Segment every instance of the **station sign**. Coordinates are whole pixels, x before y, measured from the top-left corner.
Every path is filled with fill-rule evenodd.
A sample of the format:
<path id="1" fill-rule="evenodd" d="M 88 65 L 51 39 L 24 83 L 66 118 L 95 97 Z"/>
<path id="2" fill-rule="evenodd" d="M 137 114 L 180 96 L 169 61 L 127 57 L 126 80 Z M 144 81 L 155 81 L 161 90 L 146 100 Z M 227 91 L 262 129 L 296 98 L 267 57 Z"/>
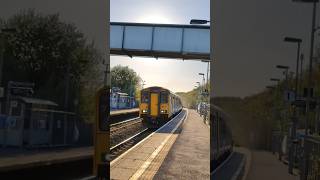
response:
<path id="1" fill-rule="evenodd" d="M 284 92 L 284 99 L 286 102 L 290 102 L 290 103 L 295 101 L 295 93 L 292 91 L 287 90 L 287 91 Z"/>

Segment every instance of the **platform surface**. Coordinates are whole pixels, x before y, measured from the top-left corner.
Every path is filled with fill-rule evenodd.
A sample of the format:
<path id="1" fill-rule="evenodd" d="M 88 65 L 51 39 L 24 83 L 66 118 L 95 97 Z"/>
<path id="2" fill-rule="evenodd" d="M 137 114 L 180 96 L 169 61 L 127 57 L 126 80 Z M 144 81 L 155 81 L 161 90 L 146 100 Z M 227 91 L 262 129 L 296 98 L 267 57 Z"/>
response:
<path id="1" fill-rule="evenodd" d="M 181 132 L 176 141 L 172 147 L 159 170 L 155 175 L 154 179 L 210 179 L 210 130 L 208 126 L 202 122 L 204 121 L 195 110 L 189 110 L 188 116 L 181 128 Z"/>
<path id="2" fill-rule="evenodd" d="M 187 110 L 181 110 L 183 111 L 168 123 L 147 138 L 139 143 L 123 154 L 116 159 L 111 162 L 111 175 L 110 179 L 135 179 L 139 178 L 144 179 L 152 179 L 158 170 L 171 147 L 175 140 L 178 135 L 179 134 L 175 133 L 178 128 L 182 123 L 187 114 Z"/>
<path id="3" fill-rule="evenodd" d="M 0 158 L 0 172 L 20 169 L 53 164 L 73 161 L 92 158 L 93 154 L 93 147 L 81 147 L 79 148 L 74 148 L 55 150 L 28 151 L 24 151 L 22 150 L 15 153 L 7 154 L 7 156 L 5 152 L 0 153 L 3 155 Z M 2 148 L 1 151 L 5 151 Z"/>
<path id="4" fill-rule="evenodd" d="M 252 158 L 250 167 L 249 172 L 247 178 L 247 180 L 258 180 L 256 179 L 263 180 L 298 180 L 300 176 L 294 175 L 292 175 L 288 173 L 288 166 L 282 162 L 279 161 L 277 157 L 270 152 L 264 151 L 252 151 Z"/>

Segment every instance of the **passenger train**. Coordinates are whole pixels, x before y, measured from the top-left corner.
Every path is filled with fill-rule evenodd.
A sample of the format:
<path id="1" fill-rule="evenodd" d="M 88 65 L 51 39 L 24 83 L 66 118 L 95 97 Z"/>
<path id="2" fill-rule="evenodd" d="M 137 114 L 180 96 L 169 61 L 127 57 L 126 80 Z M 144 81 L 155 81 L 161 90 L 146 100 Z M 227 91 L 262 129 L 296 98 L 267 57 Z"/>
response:
<path id="1" fill-rule="evenodd" d="M 211 172 L 220 164 L 232 153 L 233 149 L 233 143 L 232 134 L 230 129 L 227 125 L 227 122 L 231 117 L 220 108 L 214 105 L 211 109 L 212 113 L 211 114 L 213 117 L 213 123 L 210 127 L 212 128 L 210 142 L 211 140 L 211 160 L 210 165 L 211 163 L 210 170 Z"/>
<path id="2" fill-rule="evenodd" d="M 157 87 L 156 86 L 147 88 L 141 90 L 141 99 L 139 109 L 140 109 L 139 114 L 142 119 L 143 117 L 143 121 L 142 121 L 144 125 L 150 128 L 155 128 L 159 127 L 181 111 L 183 107 L 181 101 L 180 97 L 173 93 L 167 89 L 161 87 Z"/>

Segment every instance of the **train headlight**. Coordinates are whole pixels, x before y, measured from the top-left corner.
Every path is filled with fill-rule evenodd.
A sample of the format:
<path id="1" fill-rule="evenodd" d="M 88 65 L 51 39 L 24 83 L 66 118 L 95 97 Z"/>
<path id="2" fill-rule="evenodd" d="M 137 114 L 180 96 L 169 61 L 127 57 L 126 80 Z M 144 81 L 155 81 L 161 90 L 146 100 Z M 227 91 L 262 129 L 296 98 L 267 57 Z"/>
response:
<path id="1" fill-rule="evenodd" d="M 148 111 L 149 110 L 146 109 L 142 110 L 142 113 L 147 113 Z"/>
<path id="2" fill-rule="evenodd" d="M 167 113 L 167 110 L 160 110 L 160 113 L 164 114 Z"/>

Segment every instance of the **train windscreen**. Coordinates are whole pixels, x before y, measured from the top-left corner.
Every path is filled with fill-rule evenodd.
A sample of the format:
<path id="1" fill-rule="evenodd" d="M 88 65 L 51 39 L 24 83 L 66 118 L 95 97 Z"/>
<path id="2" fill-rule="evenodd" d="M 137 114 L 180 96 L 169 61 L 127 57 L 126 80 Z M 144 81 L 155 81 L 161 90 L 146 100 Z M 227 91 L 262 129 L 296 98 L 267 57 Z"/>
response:
<path id="1" fill-rule="evenodd" d="M 160 103 L 167 103 L 168 101 L 168 93 L 166 92 L 161 92 L 160 95 Z"/>
<path id="2" fill-rule="evenodd" d="M 144 103 L 148 103 L 149 101 L 149 93 L 147 92 L 142 92 L 141 95 L 141 102 Z"/>

